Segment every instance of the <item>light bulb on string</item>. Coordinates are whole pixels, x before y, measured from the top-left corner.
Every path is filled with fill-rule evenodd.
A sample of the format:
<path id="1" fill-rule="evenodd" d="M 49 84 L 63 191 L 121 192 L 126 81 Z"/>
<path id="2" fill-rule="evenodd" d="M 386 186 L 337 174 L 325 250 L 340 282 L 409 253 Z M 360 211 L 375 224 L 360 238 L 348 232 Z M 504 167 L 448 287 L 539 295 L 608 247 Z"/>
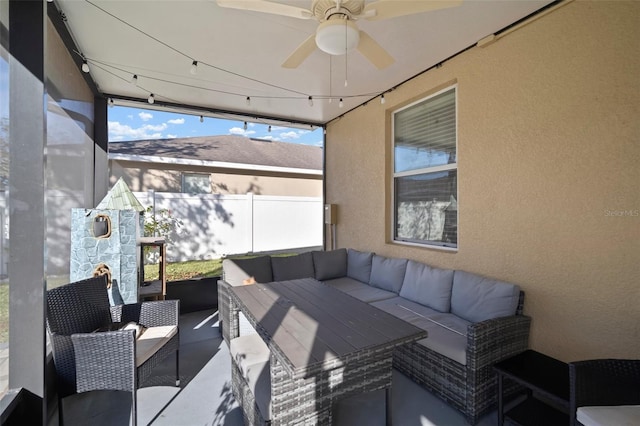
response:
<path id="1" fill-rule="evenodd" d="M 131 84 L 132 83 L 137 86 L 138 82 L 138 76 L 135 74 L 134 74 L 131 80 Z"/>
<path id="2" fill-rule="evenodd" d="M 249 96 L 247 96 L 246 99 L 246 105 L 249 106 L 250 106 L 251 102 L 251 100 Z"/>
<path id="3" fill-rule="evenodd" d="M 86 59 L 83 59 L 82 67 L 81 68 L 84 73 L 89 73 L 90 71 L 90 69 L 88 63 Z"/>
<path id="4" fill-rule="evenodd" d="M 199 119 L 200 122 L 202 123 L 204 120 L 203 116 L 201 115 Z"/>
<path id="5" fill-rule="evenodd" d="M 380 99 L 380 103 L 382 104 L 386 104 L 384 103 L 386 102 L 384 94 L 382 94 Z"/>
<path id="6" fill-rule="evenodd" d="M 113 98 L 109 98 L 108 103 L 108 104 L 110 108 L 114 107 L 114 100 Z"/>
<path id="7" fill-rule="evenodd" d="M 247 128 L 247 123 L 245 120 L 243 128 L 246 132 Z"/>
<path id="8" fill-rule="evenodd" d="M 313 105 L 313 100 L 312 96 L 309 96 L 308 98 L 308 102 L 310 107 L 313 107 L 314 103 Z"/>
<path id="9" fill-rule="evenodd" d="M 339 104 L 339 108 L 342 108 L 344 106 L 343 101 L 342 97 L 341 99 L 340 97 Z"/>
<path id="10" fill-rule="evenodd" d="M 190 74 L 195 75 L 197 74 L 198 63 L 199 62 L 194 60 L 192 63 L 190 70 Z"/>
<path id="11" fill-rule="evenodd" d="M 148 98 L 148 103 L 150 104 L 154 104 L 155 100 L 154 95 L 152 94 L 150 94 Z"/>
<path id="12" fill-rule="evenodd" d="M 268 131 L 270 134 L 271 130 L 271 125 L 269 125 L 268 127 Z"/>

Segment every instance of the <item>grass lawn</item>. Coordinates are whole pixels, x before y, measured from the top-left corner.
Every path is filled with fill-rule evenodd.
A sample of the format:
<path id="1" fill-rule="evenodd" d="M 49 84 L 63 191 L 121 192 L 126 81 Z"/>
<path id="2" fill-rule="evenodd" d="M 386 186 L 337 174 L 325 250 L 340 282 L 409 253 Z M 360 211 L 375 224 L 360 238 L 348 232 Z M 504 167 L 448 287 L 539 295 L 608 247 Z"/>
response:
<path id="1" fill-rule="evenodd" d="M 194 278 L 204 278 L 221 276 L 222 272 L 222 259 L 212 259 L 214 260 L 190 261 L 175 263 L 168 263 L 166 267 L 167 281 L 173 281 L 186 280 Z M 159 269 L 157 264 L 144 265 L 145 277 L 145 281 L 158 279 L 158 275 Z"/>

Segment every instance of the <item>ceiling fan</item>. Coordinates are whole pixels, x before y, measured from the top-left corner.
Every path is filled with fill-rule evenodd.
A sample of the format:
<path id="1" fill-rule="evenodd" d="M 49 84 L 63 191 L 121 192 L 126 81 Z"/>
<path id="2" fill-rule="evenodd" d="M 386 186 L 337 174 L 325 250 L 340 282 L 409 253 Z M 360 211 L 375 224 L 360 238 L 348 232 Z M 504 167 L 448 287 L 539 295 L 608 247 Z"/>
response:
<path id="1" fill-rule="evenodd" d="M 342 55 L 355 48 L 375 66 L 382 69 L 392 64 L 395 59 L 364 31 L 359 30 L 354 20 L 362 19 L 374 21 L 458 6 L 463 0 L 379 0 L 365 4 L 365 0 L 313 0 L 310 9 L 264 0 L 215 0 L 220 7 L 268 13 L 302 19 L 315 19 L 320 23 L 315 34 L 307 38 L 281 65 L 285 68 L 296 68 L 317 48 L 331 55 Z"/>

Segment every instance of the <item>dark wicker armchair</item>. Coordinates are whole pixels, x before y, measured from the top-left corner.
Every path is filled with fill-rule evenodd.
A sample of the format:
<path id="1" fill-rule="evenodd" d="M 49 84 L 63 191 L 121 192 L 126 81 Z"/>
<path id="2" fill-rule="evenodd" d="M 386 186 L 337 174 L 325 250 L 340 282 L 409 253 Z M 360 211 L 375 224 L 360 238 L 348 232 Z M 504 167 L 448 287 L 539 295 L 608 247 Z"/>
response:
<path id="1" fill-rule="evenodd" d="M 600 359 L 596 360 L 588 360 L 569 363 L 570 385 L 570 425 L 580 425 L 576 417 L 578 407 L 595 406 L 605 406 L 636 405 L 640 404 L 640 360 L 610 359 Z"/>
<path id="2" fill-rule="evenodd" d="M 62 398 L 77 393 L 99 390 L 114 390 L 132 392 L 132 421 L 136 425 L 136 389 L 150 373 L 154 366 L 175 352 L 176 360 L 176 386 L 179 386 L 179 335 L 178 331 L 179 301 L 172 300 L 110 306 L 106 286 L 106 277 L 88 278 L 47 291 L 47 330 L 50 340 L 57 378 L 59 417 L 62 424 Z M 96 331 L 112 324 L 134 322 L 149 328 L 138 341 L 134 330 Z"/>

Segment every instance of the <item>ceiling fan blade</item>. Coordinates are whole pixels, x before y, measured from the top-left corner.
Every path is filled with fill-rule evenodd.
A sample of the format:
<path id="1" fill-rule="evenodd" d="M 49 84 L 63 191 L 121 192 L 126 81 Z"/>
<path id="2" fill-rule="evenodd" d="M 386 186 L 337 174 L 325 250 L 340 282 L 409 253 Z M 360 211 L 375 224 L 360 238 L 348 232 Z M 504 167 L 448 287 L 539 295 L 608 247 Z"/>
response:
<path id="1" fill-rule="evenodd" d="M 420 13 L 459 6 L 463 0 L 378 0 L 365 6 L 364 11 L 362 15 L 365 19 L 373 21 L 393 18 L 407 15 Z"/>
<path id="2" fill-rule="evenodd" d="M 379 69 L 382 69 L 394 63 L 395 61 L 385 49 L 384 49 L 364 31 L 360 31 L 360 38 L 357 50 L 371 62 L 375 66 Z"/>
<path id="3" fill-rule="evenodd" d="M 303 19 L 310 19 L 314 16 L 309 10 L 290 5 L 273 2 L 262 0 L 215 0 L 219 7 L 260 12 Z"/>
<path id="4" fill-rule="evenodd" d="M 298 46 L 294 52 L 286 59 L 282 65 L 283 68 L 296 68 L 310 55 L 314 52 L 317 46 L 315 40 L 315 33 L 306 39 L 302 44 Z"/>

